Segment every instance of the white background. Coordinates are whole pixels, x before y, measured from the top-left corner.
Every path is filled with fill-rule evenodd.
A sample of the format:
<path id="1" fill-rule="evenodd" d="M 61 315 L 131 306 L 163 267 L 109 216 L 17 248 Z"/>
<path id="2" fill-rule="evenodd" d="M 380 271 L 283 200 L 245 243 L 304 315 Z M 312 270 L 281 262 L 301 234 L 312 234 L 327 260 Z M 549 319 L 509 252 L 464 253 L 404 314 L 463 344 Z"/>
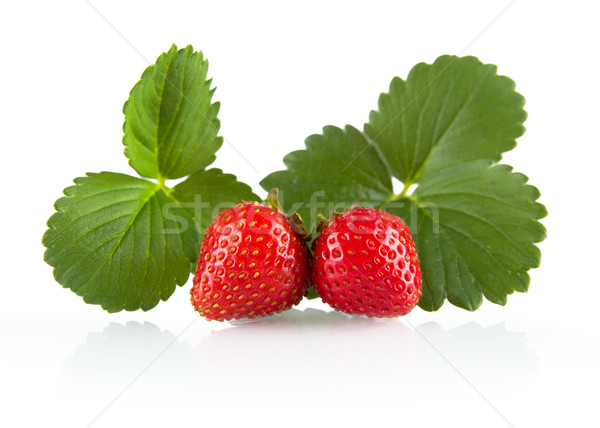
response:
<path id="1" fill-rule="evenodd" d="M 575 2 L 493 1 L 411 2 L 276 2 L 93 1 L 3 2 L 0 8 L 0 107 L 2 194 L 0 329 L 0 426 L 112 427 L 117 426 L 209 426 L 402 426 L 589 426 L 597 424 L 600 342 L 597 315 L 600 302 L 598 210 L 599 33 L 594 2 Z M 50 267 L 44 264 L 41 237 L 54 202 L 72 179 L 89 171 L 131 172 L 122 153 L 122 105 L 144 68 L 173 42 L 201 49 L 209 60 L 221 107 L 222 134 L 227 140 L 213 165 L 234 173 L 263 197 L 258 180 L 282 166 L 283 154 L 303 147 L 303 139 L 328 124 L 361 126 L 394 75 L 405 77 L 414 63 L 432 61 L 441 54 L 476 55 L 516 81 L 518 90 L 527 97 L 527 132 L 504 160 L 529 176 L 548 209 L 542 267 L 531 272 L 530 293 L 510 296 L 505 308 L 486 302 L 474 314 L 446 305 L 434 314 L 417 309 L 404 319 L 379 321 L 343 317 L 315 300 L 272 320 L 240 327 L 207 322 L 197 316 L 188 301 L 191 281 L 151 312 L 108 314 L 55 283 Z"/>

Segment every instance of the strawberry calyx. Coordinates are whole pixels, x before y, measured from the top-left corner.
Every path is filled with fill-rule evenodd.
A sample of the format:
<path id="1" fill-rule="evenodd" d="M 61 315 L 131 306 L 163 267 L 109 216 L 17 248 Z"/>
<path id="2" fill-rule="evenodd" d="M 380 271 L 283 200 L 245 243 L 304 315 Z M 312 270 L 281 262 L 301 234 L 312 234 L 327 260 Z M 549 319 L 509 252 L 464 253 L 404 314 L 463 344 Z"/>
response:
<path id="1" fill-rule="evenodd" d="M 278 196 L 279 192 L 278 188 L 272 188 L 268 193 L 266 200 L 268 206 L 275 210 L 283 216 L 288 222 L 294 231 L 303 242 L 307 242 L 310 241 L 311 237 L 302 224 L 304 223 L 299 213 L 295 212 L 292 213 L 291 216 L 285 213 L 279 201 Z"/>
<path id="2" fill-rule="evenodd" d="M 321 233 L 328 225 L 330 223 L 357 206 L 351 206 L 353 207 L 348 207 L 342 212 L 333 211 L 328 219 L 321 213 L 317 214 L 317 218 L 319 221 L 316 228 L 317 233 Z"/>

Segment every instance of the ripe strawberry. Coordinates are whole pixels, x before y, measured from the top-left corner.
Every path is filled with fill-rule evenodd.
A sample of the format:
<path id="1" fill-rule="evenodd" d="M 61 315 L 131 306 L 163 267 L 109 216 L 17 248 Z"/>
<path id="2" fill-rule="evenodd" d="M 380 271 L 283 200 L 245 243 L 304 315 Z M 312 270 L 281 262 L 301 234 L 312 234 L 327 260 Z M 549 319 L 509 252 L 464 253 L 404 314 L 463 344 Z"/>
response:
<path id="1" fill-rule="evenodd" d="M 287 219 L 277 211 L 264 205 L 255 202 L 240 204 L 232 208 L 226 209 L 217 215 L 212 224 L 207 228 L 201 248 L 197 270 L 191 291 L 191 301 L 197 311 L 208 320 L 225 320 L 266 316 L 286 310 L 299 303 L 307 289 L 310 273 L 309 257 L 303 241 Z"/>
<path id="2" fill-rule="evenodd" d="M 312 273 L 312 281 L 316 291 L 322 299 L 336 310 L 352 314 L 365 315 L 371 317 L 395 317 L 405 315 L 411 311 L 421 297 L 421 274 L 415 247 L 408 228 L 398 217 L 383 211 L 364 207 L 356 207 L 336 217 L 327 225 L 313 244 L 314 254 Z"/>

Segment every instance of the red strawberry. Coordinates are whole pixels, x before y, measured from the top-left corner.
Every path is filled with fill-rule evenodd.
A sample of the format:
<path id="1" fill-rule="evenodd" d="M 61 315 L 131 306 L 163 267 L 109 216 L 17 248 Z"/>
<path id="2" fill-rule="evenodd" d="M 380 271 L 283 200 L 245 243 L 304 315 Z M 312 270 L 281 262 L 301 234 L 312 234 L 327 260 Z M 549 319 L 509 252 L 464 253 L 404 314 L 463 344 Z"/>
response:
<path id="1" fill-rule="evenodd" d="M 191 301 L 197 311 L 208 320 L 225 320 L 266 316 L 286 310 L 299 303 L 307 289 L 310 272 L 309 257 L 303 241 L 285 217 L 277 211 L 264 205 L 255 202 L 240 204 L 219 213 L 206 231 L 199 257 L 199 261 L 191 292 Z"/>
<path id="2" fill-rule="evenodd" d="M 365 315 L 371 317 L 395 317 L 405 315 L 413 309 L 421 295 L 421 274 L 415 247 L 408 228 L 400 218 L 384 211 L 368 208 L 356 207 L 336 217 L 327 225 L 313 244 L 314 254 L 312 273 L 312 281 L 316 291 L 322 299 L 336 310 L 352 314 Z"/>

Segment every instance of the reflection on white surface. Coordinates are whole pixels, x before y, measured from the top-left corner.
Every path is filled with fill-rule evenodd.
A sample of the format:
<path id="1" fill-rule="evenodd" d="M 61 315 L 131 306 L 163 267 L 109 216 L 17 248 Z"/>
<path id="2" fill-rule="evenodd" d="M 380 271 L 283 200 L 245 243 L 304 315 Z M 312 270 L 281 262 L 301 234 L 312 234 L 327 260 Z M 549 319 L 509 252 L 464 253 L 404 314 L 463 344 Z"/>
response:
<path id="1" fill-rule="evenodd" d="M 172 378 L 188 372 L 192 366 L 193 354 L 191 346 L 187 343 L 178 341 L 175 335 L 167 330 L 162 331 L 154 324 L 147 322 L 141 324 L 137 322 L 129 322 L 124 325 L 112 322 L 101 332 L 93 332 L 89 334 L 85 343 L 77 348 L 72 356 L 68 357 L 63 363 L 61 369 L 63 379 L 68 382 L 78 382 L 86 378 L 93 378 L 97 386 L 112 385 L 114 381 L 132 379 L 139 374 L 141 370 L 151 363 L 154 375 L 167 378 Z M 168 357 L 154 359 L 168 347 Z"/>
<path id="2" fill-rule="evenodd" d="M 505 325 L 501 323 L 484 328 L 476 322 L 470 322 L 459 327 L 453 328 L 446 331 L 438 324 L 434 322 L 430 322 L 417 327 L 417 331 L 438 351 L 438 355 L 429 353 L 428 357 L 439 360 L 441 356 L 446 359 L 460 371 L 470 375 L 474 380 L 483 378 L 494 383 L 498 387 L 505 385 L 511 387 L 526 380 L 537 371 L 538 359 L 533 350 L 527 344 L 527 334 L 507 331 Z M 426 360 L 425 364 L 434 363 Z"/>
<path id="3" fill-rule="evenodd" d="M 494 383 L 496 387 L 524 381 L 536 370 L 537 359 L 533 350 L 527 346 L 525 334 L 507 331 L 502 323 L 485 328 L 473 322 L 445 331 L 438 323 L 427 323 L 414 328 L 402 320 L 380 320 L 355 317 L 310 308 L 303 311 L 293 309 L 272 318 L 207 332 L 193 345 L 189 336 L 177 339 L 175 334 L 167 330 L 161 331 L 155 324 L 130 322 L 124 325 L 112 322 L 101 332 L 90 333 L 87 339 L 62 365 L 62 380 L 73 387 L 92 384 L 99 390 L 124 385 L 138 375 L 148 364 L 153 363 L 139 379 L 149 378 L 163 385 L 170 383 L 184 385 L 192 379 L 201 379 L 200 387 L 211 385 L 219 387 L 236 384 L 278 384 L 293 381 L 300 384 L 318 384 L 322 378 L 335 385 L 355 384 L 359 377 L 362 385 L 377 387 L 393 381 L 425 382 L 431 378 L 454 375 L 445 359 L 466 376 Z M 166 348 L 165 352 L 152 362 Z"/>
<path id="4" fill-rule="evenodd" d="M 289 381 L 308 386 L 317 384 L 321 388 L 337 388 L 341 385 L 355 385 L 360 381 L 363 386 L 374 386 L 381 382 L 388 382 L 390 369 L 399 371 L 407 369 L 407 375 L 420 358 L 419 338 L 408 326 L 396 320 L 377 320 L 359 317 L 351 317 L 335 312 L 326 312 L 315 309 L 307 309 L 303 311 L 292 310 L 273 318 L 213 332 L 199 341 L 195 351 L 195 359 L 198 367 L 211 367 L 215 369 L 204 374 L 206 380 L 214 384 L 225 382 L 229 384 L 244 383 L 280 384 Z"/>
<path id="5" fill-rule="evenodd" d="M 369 425 L 385 423 L 396 412 L 408 412 L 404 420 L 419 423 L 424 403 L 435 403 L 436 412 L 426 416 L 431 424 L 460 422 L 462 426 L 478 426 L 480 419 L 485 417 L 487 426 L 505 426 L 506 422 L 498 412 L 506 413 L 515 390 L 525 385 L 537 368 L 538 361 L 533 350 L 527 344 L 525 334 L 508 331 L 502 323 L 485 328 L 474 322 L 446 330 L 436 323 L 427 323 L 415 328 L 406 320 L 380 320 L 355 317 L 310 308 L 303 311 L 294 309 L 274 317 L 236 326 L 210 323 L 198 320 L 180 337 L 151 323 L 110 323 L 103 331 L 92 333 L 61 365 L 60 401 L 77 407 L 79 418 L 77 422 L 86 426 L 92 421 L 94 427 L 121 425 L 127 423 L 160 425 L 189 422 L 189 408 L 203 414 L 204 422 L 220 423 L 223 414 L 227 414 L 231 425 L 248 423 L 249 417 L 259 421 L 267 408 L 281 415 L 293 402 L 295 407 L 308 403 L 343 414 L 352 424 Z M 302 426 L 312 420 L 307 412 L 285 426 Z M 375 397 L 378 407 L 376 414 L 364 411 L 363 403 Z M 332 420 L 339 421 L 337 413 L 331 413 Z M 230 412 L 233 402 L 237 412 Z"/>
<path id="6" fill-rule="evenodd" d="M 347 316 L 336 312 L 326 312 L 315 309 L 307 309 L 303 311 L 293 310 L 273 318 L 213 332 L 199 342 L 195 351 L 195 360 L 198 369 L 210 367 L 203 375 L 204 380 L 213 383 L 281 383 L 290 378 L 297 383 L 316 384 L 324 377 L 336 387 L 343 385 L 355 385 L 359 380 L 361 385 L 387 391 L 386 385 L 399 384 L 436 382 L 441 378 L 455 376 L 454 368 L 468 378 L 490 384 L 496 389 L 512 390 L 516 383 L 524 382 L 536 371 L 537 359 L 533 350 L 527 346 L 526 334 L 507 331 L 503 323 L 484 328 L 474 321 L 446 331 L 434 321 L 414 328 L 404 320 L 381 320 Z M 319 386 L 327 389 L 326 383 Z"/>
<path id="7" fill-rule="evenodd" d="M 128 322 L 124 325 L 112 321 L 103 331 L 89 334 L 85 343 L 76 348 L 73 355 L 67 358 L 61 365 L 61 383 L 59 390 L 61 402 L 65 402 L 76 408 L 78 421 L 73 413 L 70 417 L 78 422 L 75 426 L 87 426 L 93 422 L 93 427 L 122 425 L 124 417 L 130 418 L 132 422 L 143 420 L 151 421 L 152 415 L 148 414 L 149 406 L 165 405 L 172 410 L 177 408 L 178 403 L 182 403 L 188 387 L 193 387 L 194 374 L 193 365 L 193 349 L 189 344 L 178 340 L 174 334 L 167 330 L 161 331 L 156 325 L 149 323 Z M 163 414 L 163 424 L 169 415 Z"/>

